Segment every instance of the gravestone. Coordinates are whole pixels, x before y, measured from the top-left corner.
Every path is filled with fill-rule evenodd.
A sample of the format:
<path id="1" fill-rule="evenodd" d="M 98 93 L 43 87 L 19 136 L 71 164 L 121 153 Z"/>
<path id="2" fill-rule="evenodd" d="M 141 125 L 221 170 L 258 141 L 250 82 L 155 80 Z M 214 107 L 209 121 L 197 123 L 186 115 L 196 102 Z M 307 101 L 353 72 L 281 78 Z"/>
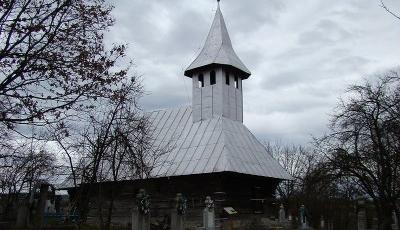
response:
<path id="1" fill-rule="evenodd" d="M 358 203 L 357 224 L 358 230 L 366 230 L 367 228 L 367 223 L 365 205 L 365 201 L 363 200 L 359 200 Z"/>
<path id="2" fill-rule="evenodd" d="M 174 209 L 172 210 L 171 217 L 171 229 L 178 230 L 184 230 L 184 218 L 186 211 L 187 206 L 187 202 L 186 200 L 181 193 L 178 193 L 176 196 L 175 201 L 176 203 Z"/>
<path id="3" fill-rule="evenodd" d="M 283 204 L 280 205 L 279 216 L 279 222 L 281 223 L 285 222 L 285 212 Z"/>
<path id="4" fill-rule="evenodd" d="M 140 189 L 136 197 L 136 208 L 133 210 L 132 215 L 132 230 L 150 230 L 150 198 L 148 194 L 147 195 L 144 189 Z"/>
<path id="5" fill-rule="evenodd" d="M 203 226 L 205 230 L 214 230 L 215 228 L 215 216 L 214 203 L 210 196 L 207 196 L 205 202 L 205 206 L 206 206 L 203 211 Z"/>

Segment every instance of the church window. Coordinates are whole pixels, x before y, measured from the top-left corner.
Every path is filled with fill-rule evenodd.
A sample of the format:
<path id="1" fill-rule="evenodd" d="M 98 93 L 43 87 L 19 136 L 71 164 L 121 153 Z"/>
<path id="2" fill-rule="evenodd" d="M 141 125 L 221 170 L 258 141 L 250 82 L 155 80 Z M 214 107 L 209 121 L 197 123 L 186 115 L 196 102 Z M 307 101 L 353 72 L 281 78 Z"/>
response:
<path id="1" fill-rule="evenodd" d="M 229 79 L 229 72 L 226 72 L 225 79 L 226 85 L 229 85 L 230 84 Z"/>
<path id="2" fill-rule="evenodd" d="M 239 81 L 237 76 L 235 76 L 234 79 L 234 84 L 235 88 L 239 88 Z"/>
<path id="3" fill-rule="evenodd" d="M 212 85 L 216 84 L 216 75 L 215 71 L 211 71 L 210 74 L 210 85 Z"/>
<path id="4" fill-rule="evenodd" d="M 198 79 L 198 86 L 199 88 L 204 87 L 204 78 L 203 74 L 199 74 Z"/>

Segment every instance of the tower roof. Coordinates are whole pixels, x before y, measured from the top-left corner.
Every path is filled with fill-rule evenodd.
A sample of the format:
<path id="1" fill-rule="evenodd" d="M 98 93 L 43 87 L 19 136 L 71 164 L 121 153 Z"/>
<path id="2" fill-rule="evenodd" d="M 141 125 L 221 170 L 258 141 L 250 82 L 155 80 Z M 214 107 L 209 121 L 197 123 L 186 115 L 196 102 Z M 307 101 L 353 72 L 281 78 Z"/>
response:
<path id="1" fill-rule="evenodd" d="M 247 68 L 239 58 L 235 52 L 232 46 L 228 31 L 226 27 L 222 13 L 218 3 L 218 6 L 212 25 L 205 43 L 200 53 L 184 72 L 185 76 L 190 76 L 195 70 L 209 65 L 216 64 L 225 65 L 233 67 L 243 73 L 242 78 L 248 78 L 251 74 Z"/>

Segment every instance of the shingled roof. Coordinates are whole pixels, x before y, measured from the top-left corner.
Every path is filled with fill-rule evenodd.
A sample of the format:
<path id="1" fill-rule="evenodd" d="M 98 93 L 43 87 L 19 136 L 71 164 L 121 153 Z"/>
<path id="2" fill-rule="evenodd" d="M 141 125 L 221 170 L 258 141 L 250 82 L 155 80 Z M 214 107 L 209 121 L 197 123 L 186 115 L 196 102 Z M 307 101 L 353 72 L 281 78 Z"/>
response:
<path id="1" fill-rule="evenodd" d="M 191 107 L 182 107 L 176 109 L 160 110 L 152 112 L 150 118 L 154 128 L 153 136 L 157 146 L 171 146 L 171 151 L 164 155 L 159 160 L 160 164 L 153 170 L 153 176 L 158 177 L 163 177 L 222 172 L 233 172 L 282 179 L 290 179 L 291 177 L 267 151 L 265 148 L 241 122 L 218 116 L 197 122 L 192 122 L 192 111 Z"/>
<path id="2" fill-rule="evenodd" d="M 205 43 L 200 53 L 184 72 L 185 76 L 189 76 L 190 77 L 193 71 L 199 68 L 213 64 L 218 64 L 230 66 L 235 68 L 243 73 L 241 76 L 243 78 L 248 78 L 251 74 L 247 68 L 236 54 L 233 48 L 223 16 L 220 10 L 219 3 L 212 25 Z"/>

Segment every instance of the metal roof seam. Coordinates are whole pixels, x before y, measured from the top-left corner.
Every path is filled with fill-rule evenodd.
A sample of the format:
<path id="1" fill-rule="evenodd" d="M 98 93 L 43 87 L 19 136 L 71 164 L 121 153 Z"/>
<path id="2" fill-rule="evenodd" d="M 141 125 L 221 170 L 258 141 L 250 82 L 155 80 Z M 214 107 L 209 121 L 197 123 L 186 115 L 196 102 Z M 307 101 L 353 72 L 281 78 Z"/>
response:
<path id="1" fill-rule="evenodd" d="M 191 157 L 189 161 L 192 161 L 194 156 L 195 156 L 197 150 L 199 146 L 198 144 L 200 144 L 200 142 L 203 137 L 205 132 L 203 131 L 201 134 L 200 141 L 199 139 L 197 146 L 196 144 L 195 149 L 192 156 Z M 210 120 L 205 121 L 203 122 L 208 122 L 205 125 L 204 131 L 205 130 L 206 130 L 210 123 Z M 188 164 L 186 168 L 183 170 L 186 171 L 188 166 L 190 165 Z M 201 130 L 199 127 L 199 131 L 201 132 Z M 193 173 L 194 169 L 194 167 L 192 171 Z"/>

